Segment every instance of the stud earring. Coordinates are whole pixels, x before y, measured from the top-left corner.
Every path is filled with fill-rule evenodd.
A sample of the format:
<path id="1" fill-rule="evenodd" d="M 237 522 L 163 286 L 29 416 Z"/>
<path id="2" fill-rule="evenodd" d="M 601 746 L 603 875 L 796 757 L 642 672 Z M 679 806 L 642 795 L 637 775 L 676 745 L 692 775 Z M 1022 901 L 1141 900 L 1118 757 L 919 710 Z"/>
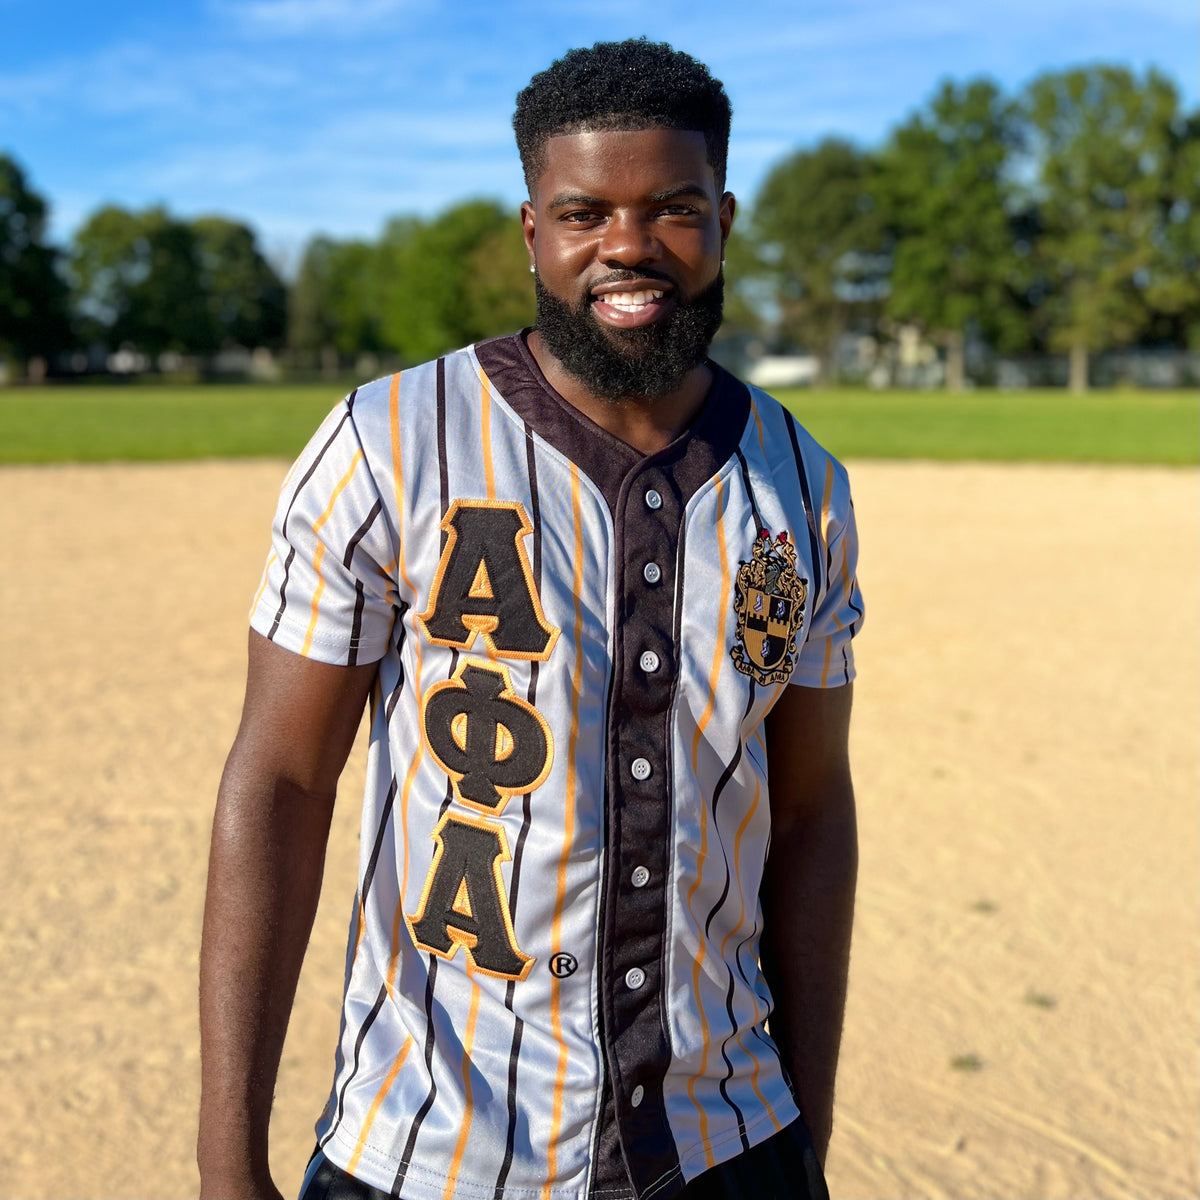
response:
<path id="1" fill-rule="evenodd" d="M 536 266 L 531 263 L 529 270 L 531 274 L 536 274 Z"/>

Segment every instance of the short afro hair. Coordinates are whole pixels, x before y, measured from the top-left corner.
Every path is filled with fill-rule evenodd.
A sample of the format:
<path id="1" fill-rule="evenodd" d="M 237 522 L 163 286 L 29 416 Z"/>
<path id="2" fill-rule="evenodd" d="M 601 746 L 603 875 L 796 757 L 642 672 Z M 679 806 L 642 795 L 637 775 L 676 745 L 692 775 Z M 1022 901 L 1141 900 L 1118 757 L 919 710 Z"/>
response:
<path id="1" fill-rule="evenodd" d="M 644 37 L 620 42 L 600 42 L 589 48 L 573 49 L 534 77 L 518 96 L 513 126 L 525 176 L 531 196 L 544 165 L 544 145 L 549 137 L 592 130 L 635 130 L 667 128 L 699 132 L 705 136 L 707 161 L 713 169 L 718 188 L 723 191 L 732 109 L 722 83 L 711 76 L 704 64 L 665 43 L 652 43 Z"/>

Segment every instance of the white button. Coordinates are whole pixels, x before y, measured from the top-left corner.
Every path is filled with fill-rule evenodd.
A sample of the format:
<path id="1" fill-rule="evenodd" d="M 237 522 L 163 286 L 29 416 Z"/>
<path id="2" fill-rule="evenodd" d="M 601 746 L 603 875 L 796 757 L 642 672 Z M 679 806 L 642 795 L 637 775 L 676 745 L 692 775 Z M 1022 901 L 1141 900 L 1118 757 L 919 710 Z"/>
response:
<path id="1" fill-rule="evenodd" d="M 661 569 L 656 562 L 648 562 L 643 569 L 643 574 L 646 581 L 651 584 L 655 584 L 660 581 L 662 574 Z"/>
<path id="2" fill-rule="evenodd" d="M 644 971 L 640 968 L 634 967 L 629 970 L 625 977 L 625 981 L 628 987 L 632 990 L 636 990 L 643 986 L 646 977 Z"/>
<path id="3" fill-rule="evenodd" d="M 642 669 L 646 672 L 654 672 L 660 667 L 660 658 L 655 652 L 648 650 L 642 653 L 639 662 Z"/>
<path id="4" fill-rule="evenodd" d="M 649 778 L 652 772 L 652 768 L 650 763 L 647 759 L 639 757 L 634 760 L 631 765 L 631 772 L 634 778 L 639 781 L 643 781 Z"/>
<path id="5" fill-rule="evenodd" d="M 642 888 L 650 881 L 650 872 L 646 867 L 639 865 L 632 871 L 631 878 L 632 885 L 636 888 Z"/>
<path id="6" fill-rule="evenodd" d="M 631 1106 L 635 1108 L 639 1107 L 644 1097 L 644 1089 L 642 1085 L 636 1085 L 631 1093 L 630 1098 Z"/>
<path id="7" fill-rule="evenodd" d="M 645 502 L 648 508 L 652 510 L 657 510 L 662 507 L 663 501 L 661 494 L 656 489 L 649 489 L 645 496 Z"/>

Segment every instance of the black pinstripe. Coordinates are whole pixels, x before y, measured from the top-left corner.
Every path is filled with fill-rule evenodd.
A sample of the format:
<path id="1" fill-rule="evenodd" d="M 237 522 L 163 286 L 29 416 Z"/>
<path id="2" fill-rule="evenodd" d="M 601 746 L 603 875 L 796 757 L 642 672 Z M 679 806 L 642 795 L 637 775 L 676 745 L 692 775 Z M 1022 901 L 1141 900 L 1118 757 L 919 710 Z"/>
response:
<path id="1" fill-rule="evenodd" d="M 417 1137 L 424 1122 L 436 1099 L 438 1089 L 432 1066 L 432 1060 L 435 1041 L 433 1014 L 433 993 L 436 981 L 438 964 L 436 956 L 429 954 L 430 963 L 424 999 L 426 1030 L 424 1053 L 425 1068 L 430 1080 L 430 1088 L 425 1100 L 411 1123 L 409 1133 L 391 1189 L 393 1195 L 398 1195 L 406 1177 L 408 1167 L 412 1159 Z"/>
<path id="2" fill-rule="evenodd" d="M 349 540 L 343 559 L 343 566 L 350 568 L 355 550 L 371 527 L 382 510 L 382 500 L 378 497 L 367 516 Z"/>
<path id="3" fill-rule="evenodd" d="M 372 1008 L 365 1019 L 356 1039 L 352 1067 L 339 1090 L 339 1097 L 336 1116 L 320 1145 L 326 1145 L 336 1130 L 344 1115 L 345 1095 L 359 1068 L 361 1047 L 385 1000 L 387 992 L 385 983 L 381 988 Z M 360 913 L 365 907 L 397 792 L 397 782 L 394 775 L 381 814 L 377 834 L 360 893 Z"/>
<path id="4" fill-rule="evenodd" d="M 356 665 L 361 635 L 362 618 L 365 606 L 365 590 L 361 580 L 355 579 L 356 598 L 348 650 L 347 665 L 352 666 Z M 349 570 L 356 549 L 382 510 L 382 500 L 377 498 L 365 519 L 349 540 L 343 559 L 343 565 Z"/>
<path id="5" fill-rule="evenodd" d="M 814 571 L 818 576 L 814 581 L 814 596 L 812 608 L 815 612 L 820 597 L 824 594 L 826 583 L 822 566 L 824 557 L 821 553 L 818 526 L 814 511 L 804 462 L 799 446 L 795 419 L 784 409 L 784 414 L 792 447 L 809 533 L 811 557 Z"/>
<path id="6" fill-rule="evenodd" d="M 433 998 L 438 968 L 437 957 L 429 953 L 429 969 L 424 998 L 426 1033 L 424 1051 L 425 1066 L 430 1080 L 430 1087 L 425 1100 L 411 1122 L 409 1132 L 391 1191 L 397 1195 L 406 1177 L 420 1130 L 435 1101 L 438 1089 L 432 1068 L 434 1042 Z M 447 449 L 446 416 L 445 359 L 439 358 L 436 364 L 436 413 L 440 506 L 441 518 L 445 517 L 449 507 L 448 461 Z M 440 815 L 445 813 L 453 798 L 453 782 L 447 775 L 445 795 L 440 807 Z M 452 649 L 449 677 L 453 677 L 458 662 L 458 650 Z M 448 534 L 442 531 L 440 548 L 444 549 Z"/>
<path id="7" fill-rule="evenodd" d="M 513 1012 L 515 981 L 511 980 L 507 984 L 504 1004 L 514 1018 L 507 1084 L 508 1123 L 505 1148 L 495 1188 L 495 1200 L 502 1200 L 503 1191 L 514 1156 L 518 1116 L 517 1095 L 517 1077 L 525 1022 Z M 536 590 L 541 593 L 541 556 L 542 548 L 540 503 L 538 488 L 535 444 L 532 432 L 526 424 L 526 458 L 533 536 L 532 571 Z M 510 911 L 516 912 L 520 881 L 520 870 L 524 847 L 531 827 L 531 793 L 525 793 L 522 800 L 522 824 L 514 851 L 510 893 Z M 539 667 L 537 660 L 531 662 L 527 699 L 530 705 L 535 705 Z"/>
<path id="8" fill-rule="evenodd" d="M 342 428 L 350 418 L 354 399 L 357 393 L 357 389 L 346 399 L 346 410 L 302 478 L 297 484 L 282 523 L 282 534 L 286 540 L 287 534 L 287 523 L 294 505 L 305 485 L 316 471 L 326 453 L 337 438 Z M 289 579 L 290 567 L 295 557 L 295 548 L 291 547 L 285 563 L 284 576 L 280 589 L 280 602 L 270 630 L 266 639 L 273 642 L 286 607 L 286 590 Z"/>
<path id="9" fill-rule="evenodd" d="M 741 471 L 754 518 L 756 535 L 766 527 L 757 506 L 750 477 L 748 463 L 740 448 L 735 453 L 740 465 Z"/>
<path id="10" fill-rule="evenodd" d="M 445 358 L 438 358 L 436 366 L 436 416 L 440 501 L 440 518 L 444 520 L 449 508 L 448 455 L 447 449 L 445 367 Z M 439 808 L 439 818 L 445 814 L 453 799 L 453 780 L 447 775 L 444 797 Z M 448 678 L 453 678 L 458 665 L 459 653 L 458 648 L 451 648 L 451 657 Z M 444 551 L 449 534 L 443 529 L 440 535 L 440 550 Z"/>
<path id="11" fill-rule="evenodd" d="M 405 677 L 402 652 L 405 639 L 405 632 L 404 619 L 409 607 L 408 603 L 401 600 L 396 606 L 396 612 L 393 622 L 393 628 L 399 631 L 397 636 L 396 647 L 396 658 L 398 673 L 397 682 L 385 705 L 385 724 L 389 725 L 403 690 L 405 682 Z"/>
<path id="12" fill-rule="evenodd" d="M 732 1030 L 721 1042 L 721 1055 L 726 1065 L 726 1074 L 719 1084 L 720 1093 L 735 1115 L 738 1125 L 739 1138 L 744 1150 L 749 1150 L 750 1146 L 741 1109 L 728 1093 L 727 1085 L 734 1072 L 733 1064 L 728 1056 L 726 1049 L 737 1028 L 737 1022 L 732 1003 L 735 988 L 733 972 L 727 960 L 722 959 L 728 975 L 728 985 L 726 997 L 726 1009 Z M 717 807 L 721 794 L 741 762 L 743 746 L 740 736 L 735 753 L 724 769 L 714 790 L 711 806 L 714 828 L 716 837 Z M 721 893 L 709 913 L 705 923 L 705 937 L 707 941 L 710 936 L 712 923 L 728 897 L 731 883 L 731 873 L 727 855 L 722 855 L 725 868 L 725 882 Z M 748 697 L 739 730 L 752 709 L 756 694 L 754 680 L 748 680 Z"/>

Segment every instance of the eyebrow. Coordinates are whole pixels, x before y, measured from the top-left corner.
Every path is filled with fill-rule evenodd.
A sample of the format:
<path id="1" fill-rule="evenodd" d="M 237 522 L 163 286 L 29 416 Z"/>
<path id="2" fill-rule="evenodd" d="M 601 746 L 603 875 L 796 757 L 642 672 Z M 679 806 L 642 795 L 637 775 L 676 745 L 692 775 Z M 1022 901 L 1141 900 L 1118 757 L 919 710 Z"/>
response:
<path id="1" fill-rule="evenodd" d="M 708 199 L 708 192 L 698 184 L 681 184 L 653 194 L 648 197 L 651 202 L 658 203 L 687 196 L 703 199 Z"/>
<path id="2" fill-rule="evenodd" d="M 548 204 L 550 210 L 571 207 L 605 207 L 611 202 L 607 199 L 582 193 L 565 192 L 555 195 Z M 651 203 L 661 203 L 683 197 L 693 197 L 708 200 L 708 192 L 697 183 L 675 185 L 651 194 L 645 198 Z"/>
<path id="3" fill-rule="evenodd" d="M 608 203 L 601 198 L 580 193 L 559 193 L 551 199 L 548 205 L 550 209 L 575 206 L 587 207 L 602 206 Z"/>

